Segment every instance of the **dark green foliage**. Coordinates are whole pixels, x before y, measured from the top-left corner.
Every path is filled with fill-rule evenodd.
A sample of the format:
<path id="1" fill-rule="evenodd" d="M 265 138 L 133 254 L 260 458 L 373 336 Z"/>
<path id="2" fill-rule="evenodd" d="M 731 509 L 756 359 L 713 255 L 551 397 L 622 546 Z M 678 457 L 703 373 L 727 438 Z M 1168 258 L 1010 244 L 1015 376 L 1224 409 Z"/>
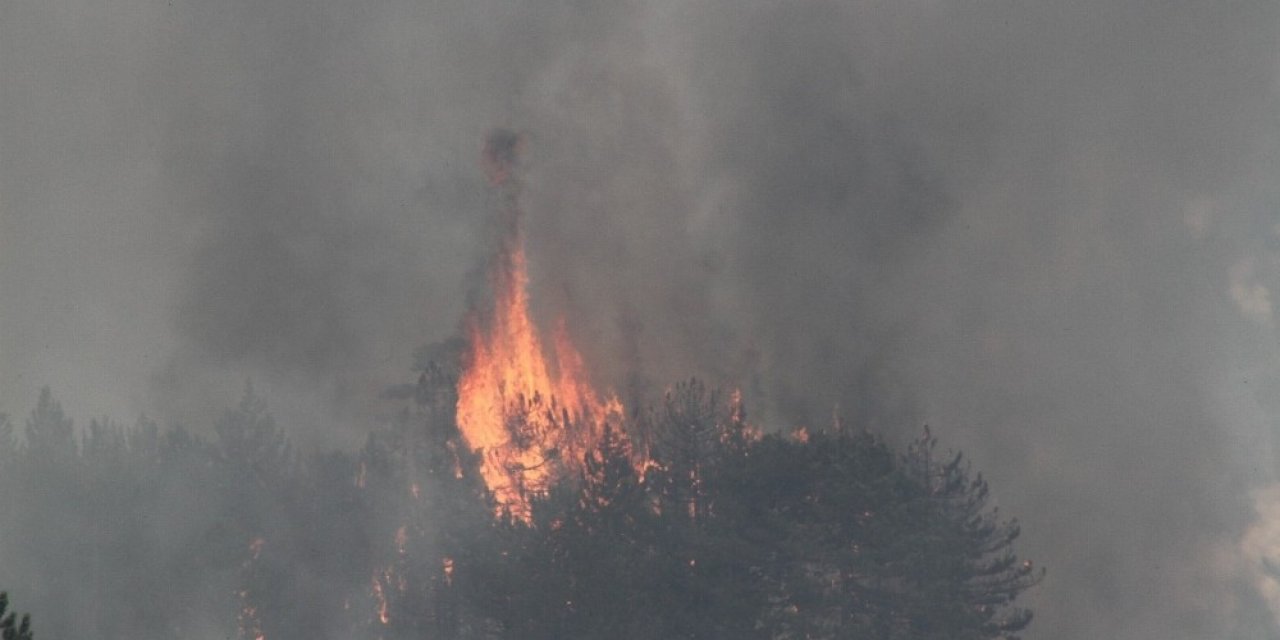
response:
<path id="1" fill-rule="evenodd" d="M 801 437 L 754 434 L 741 407 L 694 382 L 679 385 L 652 408 L 608 428 L 580 471 L 534 498 L 528 520 L 498 516 L 453 420 L 455 377 L 428 364 L 399 419 L 371 434 L 362 451 L 299 458 L 252 389 L 214 424 L 215 441 L 209 443 L 178 426 L 164 430 L 144 418 L 131 428 L 96 419 L 83 431 L 78 448 L 58 403 L 44 390 L 28 424 L 28 447 L 16 448 L 0 420 L 0 513 L 0 540 L 24 552 L 0 571 L 62 617 L 35 610 L 50 637 L 181 639 L 213 630 L 226 638 L 315 638 L 706 639 L 760 640 L 838 638 L 905 640 L 1013 638 L 1031 619 L 1013 600 L 1043 575 L 1012 553 L 1019 527 L 987 507 L 988 485 L 958 456 L 940 456 L 929 432 L 900 454 L 868 433 L 816 432 Z M 567 470 L 560 452 L 543 452 L 549 464 Z M 10 614 L 3 640 L 20 630 Z M 582 428 L 562 416 L 560 428 Z"/>
<path id="2" fill-rule="evenodd" d="M 18 450 L 18 444 L 14 436 L 12 423 L 7 414 L 0 413 L 0 466 L 11 463 L 16 455 Z"/>
<path id="3" fill-rule="evenodd" d="M 29 615 L 23 615 L 19 622 L 16 617 L 16 613 L 10 612 L 6 614 L 8 606 L 8 596 L 6 592 L 0 592 L 0 640 L 32 640 L 33 636 Z"/>
<path id="4" fill-rule="evenodd" d="M 915 497 L 918 526 L 905 528 L 904 546 L 912 544 L 922 551 L 906 556 L 902 565 L 913 578 L 919 598 L 912 611 L 919 637 L 958 637 L 947 630 L 962 628 L 973 630 L 968 637 L 1013 637 L 1030 623 L 1031 612 L 1011 606 L 1017 595 L 1043 578 L 1044 570 L 1035 570 L 1030 561 L 1020 561 L 1011 548 L 1021 531 L 1016 521 L 1000 521 L 997 510 L 986 508 L 989 487 L 981 475 L 972 476 L 960 453 L 940 460 L 935 455 L 936 440 L 927 432 L 910 447 L 901 462 L 905 474 L 921 494 Z"/>
<path id="5" fill-rule="evenodd" d="M 958 456 L 939 463 L 934 456 L 935 441 L 927 435 L 900 456 L 871 434 L 816 433 L 800 438 L 779 436 L 751 437 L 739 407 L 726 406 L 695 382 L 680 386 L 642 421 L 653 444 L 643 478 L 634 467 L 630 441 L 611 426 L 580 479 L 559 486 L 534 504 L 532 522 L 507 523 L 502 547 L 489 557 L 488 575 L 505 577 L 490 586 L 497 602 L 485 603 L 507 638 L 862 638 L 906 639 L 1009 638 L 1029 622 L 1029 613 L 1010 607 L 1014 597 L 1041 577 L 1011 552 L 1019 528 L 986 509 L 987 485 L 980 477 L 972 478 Z"/>
<path id="6" fill-rule="evenodd" d="M 293 462 L 292 450 L 283 432 L 276 426 L 273 418 L 267 411 L 265 400 L 255 394 L 252 385 L 247 383 L 242 399 L 236 409 L 227 411 L 215 426 L 219 449 L 226 461 L 243 472 L 251 475 L 260 483 L 274 482 L 291 471 L 290 467 Z"/>
<path id="7" fill-rule="evenodd" d="M 41 390 L 37 404 L 26 424 L 26 436 L 29 452 L 34 456 L 46 459 L 62 459 L 75 455 L 73 421 L 65 416 L 60 403 L 53 399 L 52 393 L 47 386 Z"/>

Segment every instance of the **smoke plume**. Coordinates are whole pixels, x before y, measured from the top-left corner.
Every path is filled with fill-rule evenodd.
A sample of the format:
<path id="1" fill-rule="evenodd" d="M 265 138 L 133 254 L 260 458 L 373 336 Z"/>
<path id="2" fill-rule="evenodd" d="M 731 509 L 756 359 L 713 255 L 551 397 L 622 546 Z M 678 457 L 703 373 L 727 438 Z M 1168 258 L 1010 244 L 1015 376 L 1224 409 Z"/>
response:
<path id="1" fill-rule="evenodd" d="M 1227 3 L 1057 2 L 673 2 L 317 1 L 19 0 L 0 11 L 0 388 L 0 409 L 21 416 L 48 383 L 76 417 L 146 413 L 204 432 L 250 378 L 294 439 L 306 447 L 350 446 L 394 408 L 378 398 L 385 386 L 410 380 L 414 348 L 456 338 L 468 300 L 483 284 L 490 187 L 477 160 L 486 132 L 499 125 L 522 132 L 531 298 L 545 327 L 561 314 L 599 384 L 631 402 L 690 375 L 740 389 L 761 424 L 825 426 L 833 417 L 904 440 L 926 423 L 986 473 L 1002 506 L 1025 528 L 1023 552 L 1051 569 L 1027 604 L 1038 612 L 1028 639 L 1253 637 L 1277 635 L 1275 429 L 1280 368 L 1271 291 L 1280 281 L 1277 101 L 1280 6 L 1260 0 Z"/>

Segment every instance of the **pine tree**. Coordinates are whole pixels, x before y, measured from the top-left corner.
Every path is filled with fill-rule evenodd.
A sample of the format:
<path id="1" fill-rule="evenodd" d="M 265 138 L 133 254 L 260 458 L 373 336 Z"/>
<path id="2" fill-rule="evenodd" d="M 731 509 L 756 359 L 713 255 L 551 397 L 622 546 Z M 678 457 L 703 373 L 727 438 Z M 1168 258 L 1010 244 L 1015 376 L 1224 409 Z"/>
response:
<path id="1" fill-rule="evenodd" d="M 8 606 L 8 596 L 6 592 L 0 592 L 0 640 L 32 640 L 33 636 L 29 615 L 23 615 L 19 622 L 16 617 L 16 613 L 10 612 L 6 613 Z"/>
<path id="2" fill-rule="evenodd" d="M 1022 531 L 1016 520 L 1002 520 L 997 509 L 988 509 L 989 486 L 980 474 L 974 475 L 960 453 L 939 460 L 936 451 L 937 439 L 927 430 L 908 449 L 902 458 L 902 469 L 920 491 L 916 498 L 923 503 L 921 525 L 910 531 L 925 552 L 912 555 L 907 566 L 921 599 L 913 616 L 921 637 L 956 637 L 948 634 L 951 629 L 968 629 L 972 638 L 1013 638 L 1031 622 L 1031 611 L 1013 606 L 1015 597 L 1044 578 L 1044 569 L 1035 570 L 1032 562 L 1019 560 L 1012 547 Z"/>
<path id="3" fill-rule="evenodd" d="M 26 424 L 26 434 L 28 450 L 33 456 L 43 460 L 55 459 L 60 460 L 74 456 L 76 452 L 73 423 L 71 419 L 65 416 L 60 403 L 53 398 L 50 388 L 46 386 L 41 389 L 37 404 Z"/>
<path id="4" fill-rule="evenodd" d="M 274 419 L 267 410 L 266 400 L 255 394 L 252 384 L 247 382 L 241 399 L 236 409 L 226 411 L 215 427 L 219 449 L 226 461 L 247 471 L 259 484 L 270 483 L 287 474 L 291 469 L 294 459 L 292 449 L 283 431 L 277 427 Z"/>
<path id="5" fill-rule="evenodd" d="M 16 456 L 18 451 L 17 444 L 13 431 L 13 425 L 9 418 L 8 414 L 0 413 L 0 468 L 12 462 Z"/>

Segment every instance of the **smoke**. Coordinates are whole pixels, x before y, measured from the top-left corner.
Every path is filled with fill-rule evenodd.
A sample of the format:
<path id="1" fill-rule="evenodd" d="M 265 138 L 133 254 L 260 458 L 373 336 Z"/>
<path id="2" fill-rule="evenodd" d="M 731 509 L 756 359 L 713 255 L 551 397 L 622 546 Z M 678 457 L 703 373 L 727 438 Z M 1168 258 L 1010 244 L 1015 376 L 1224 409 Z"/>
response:
<path id="1" fill-rule="evenodd" d="M 1274 573 L 1266 572 L 1277 463 L 1273 443 L 1280 375 L 1271 293 L 1280 278 L 1277 171 L 1277 7 L 1274 3 L 1006 2 L 650 2 L 234 2 L 52 0 L 5 5 L 0 30 L 0 355 L 1 407 L 19 415 L 49 383 L 76 416 L 145 412 L 205 430 L 250 377 L 295 439 L 310 447 L 349 446 L 391 408 L 376 400 L 384 386 L 408 380 L 413 348 L 455 336 L 469 295 L 481 286 L 490 208 L 480 152 L 487 130 L 503 125 L 523 133 L 532 295 L 545 327 L 561 313 L 600 383 L 634 399 L 691 374 L 743 390 L 754 419 L 773 426 L 826 425 L 834 414 L 903 439 L 926 422 L 988 475 L 1004 510 L 1024 523 L 1023 553 L 1051 569 L 1028 603 L 1039 614 L 1028 638 L 1221 638 L 1276 635 Z"/>

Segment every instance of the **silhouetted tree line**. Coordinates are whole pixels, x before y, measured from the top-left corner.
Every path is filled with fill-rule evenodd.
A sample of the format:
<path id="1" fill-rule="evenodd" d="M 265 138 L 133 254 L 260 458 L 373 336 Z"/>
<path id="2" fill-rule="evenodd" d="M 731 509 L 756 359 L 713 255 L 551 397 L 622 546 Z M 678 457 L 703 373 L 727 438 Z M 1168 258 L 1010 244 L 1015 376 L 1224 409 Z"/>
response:
<path id="1" fill-rule="evenodd" d="M 25 615 L 19 620 L 16 613 L 8 611 L 8 596 L 6 592 L 0 592 L 0 640 L 33 640 L 29 615 Z"/>
<path id="2" fill-rule="evenodd" d="M 1013 553 L 1019 527 L 986 505 L 988 485 L 957 456 L 940 456 L 928 432 L 901 454 L 871 434 L 842 429 L 761 436 L 748 425 L 742 407 L 695 382 L 679 385 L 652 407 L 610 427 L 583 470 L 534 500 L 527 518 L 503 517 L 482 485 L 475 455 L 465 450 L 452 418 L 454 378 L 428 362 L 419 381 L 392 394 L 412 399 L 395 423 L 372 433 L 362 451 L 301 456 L 289 443 L 252 389 L 217 421 L 209 441 L 178 427 L 163 430 L 145 417 L 130 427 L 95 419 L 79 435 L 48 389 L 42 392 L 19 440 L 9 419 L 0 419 L 0 540 L 4 554 L 0 583 L 34 603 L 43 638 L 507 638 L 518 639 L 815 638 L 948 639 L 1014 638 L 1032 617 L 1013 600 L 1043 575 Z"/>

